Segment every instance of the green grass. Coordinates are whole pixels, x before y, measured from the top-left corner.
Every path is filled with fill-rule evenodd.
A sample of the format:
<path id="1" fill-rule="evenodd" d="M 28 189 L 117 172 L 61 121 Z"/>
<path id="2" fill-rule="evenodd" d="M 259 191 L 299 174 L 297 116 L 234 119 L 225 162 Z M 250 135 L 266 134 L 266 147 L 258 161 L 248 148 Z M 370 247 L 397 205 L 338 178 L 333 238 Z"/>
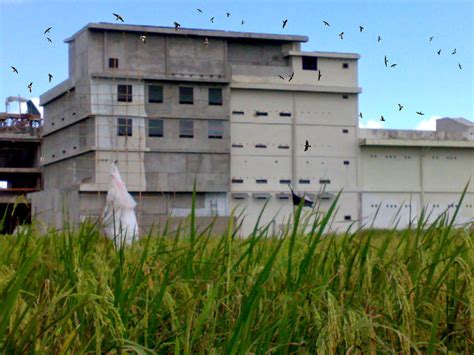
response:
<path id="1" fill-rule="evenodd" d="M 298 353 L 444 353 L 448 352 L 471 353 L 474 341 L 472 308 L 474 303 L 473 279 L 474 261 L 473 236 L 467 229 L 453 229 L 453 219 L 443 215 L 433 225 L 407 230 L 365 230 L 336 235 L 323 234 L 336 206 L 337 199 L 326 215 L 318 215 L 308 227 L 299 208 L 295 210 L 295 223 L 275 238 L 268 237 L 269 225 L 257 227 L 248 239 L 239 239 L 232 219 L 226 233 L 216 237 L 210 228 L 200 233 L 196 233 L 194 215 L 190 217 L 189 228 L 173 235 L 145 236 L 130 246 L 115 248 L 113 242 L 103 237 L 95 224 L 84 224 L 77 230 L 51 231 L 41 236 L 32 227 L 14 235 L 0 236 L 0 353 L 80 354 L 85 353 L 227 353 L 231 354 Z M 416 225 L 425 225 L 421 219 Z"/>

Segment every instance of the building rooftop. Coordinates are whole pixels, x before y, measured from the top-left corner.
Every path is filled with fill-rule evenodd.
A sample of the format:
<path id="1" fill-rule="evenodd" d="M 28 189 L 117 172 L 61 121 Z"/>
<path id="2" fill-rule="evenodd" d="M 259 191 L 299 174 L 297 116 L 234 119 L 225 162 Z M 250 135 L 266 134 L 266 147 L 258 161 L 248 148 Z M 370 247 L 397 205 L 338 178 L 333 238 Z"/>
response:
<path id="1" fill-rule="evenodd" d="M 227 38 L 259 40 L 286 42 L 308 42 L 308 36 L 294 35 L 283 35 L 260 33 L 246 32 L 230 31 L 186 28 L 180 27 L 178 31 L 173 27 L 158 26 L 140 25 L 120 24 L 100 22 L 101 23 L 89 23 L 70 37 L 63 41 L 66 43 L 73 41 L 78 35 L 87 30 L 98 30 L 136 32 L 142 34 L 150 34 L 154 33 L 174 35 L 191 36 Z"/>

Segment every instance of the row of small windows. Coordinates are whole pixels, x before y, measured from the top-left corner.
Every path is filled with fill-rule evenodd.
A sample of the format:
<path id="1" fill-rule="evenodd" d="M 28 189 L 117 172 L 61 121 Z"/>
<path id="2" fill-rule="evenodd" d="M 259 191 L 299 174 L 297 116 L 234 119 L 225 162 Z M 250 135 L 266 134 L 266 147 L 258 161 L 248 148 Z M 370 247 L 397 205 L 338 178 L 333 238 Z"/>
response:
<path id="1" fill-rule="evenodd" d="M 386 204 L 385 208 L 395 208 L 399 207 L 398 205 L 394 204 Z M 451 208 L 454 207 L 458 207 L 458 204 L 457 204 L 452 203 L 447 206 Z M 371 204 L 370 207 L 372 208 L 376 208 L 380 206 L 380 204 Z M 432 208 L 440 208 L 440 205 L 438 204 L 432 204 Z M 404 207 L 407 208 L 412 208 L 412 205 L 410 204 L 405 204 Z M 465 207 L 467 208 L 471 208 L 474 206 L 471 204 L 466 204 Z M 403 208 L 403 205 L 402 206 Z"/>
<path id="2" fill-rule="evenodd" d="M 159 85 L 148 85 L 148 103 L 163 103 L 164 100 L 163 95 L 163 86 Z M 117 101 L 122 102 L 132 102 L 133 98 L 133 85 L 117 85 Z M 179 104 L 187 104 L 191 105 L 194 104 L 194 88 L 190 87 L 181 86 L 179 89 Z M 221 106 L 223 101 L 222 96 L 222 88 L 208 88 L 208 105 L 214 105 Z"/>
<path id="3" fill-rule="evenodd" d="M 231 182 L 235 184 L 240 184 L 244 182 L 245 181 L 241 178 L 232 178 Z M 265 179 L 257 179 L 255 180 L 257 184 L 267 184 L 269 180 Z M 310 184 L 310 179 L 300 179 L 298 180 L 299 184 Z M 291 179 L 280 179 L 279 182 L 281 184 L 289 184 L 291 183 Z M 329 184 L 332 182 L 328 179 L 320 179 L 319 182 L 321 184 Z"/>
<path id="4" fill-rule="evenodd" d="M 164 137 L 164 121 L 160 119 L 148 119 L 148 137 Z M 131 118 L 117 118 L 117 136 L 133 136 L 133 124 Z M 223 121 L 217 120 L 210 120 L 208 123 L 208 139 L 223 139 Z M 179 138 L 194 138 L 194 121 L 183 119 L 179 121 Z"/>
<path id="5" fill-rule="evenodd" d="M 385 155 L 385 158 L 388 159 L 395 159 L 398 157 L 395 155 Z M 450 160 L 454 160 L 458 158 L 455 156 L 447 156 L 446 159 Z M 376 154 L 369 154 L 370 158 L 376 158 L 379 156 Z M 405 154 L 404 159 L 412 159 L 412 157 L 408 155 L 406 155 Z M 439 156 L 432 156 L 432 159 L 439 159 Z"/>

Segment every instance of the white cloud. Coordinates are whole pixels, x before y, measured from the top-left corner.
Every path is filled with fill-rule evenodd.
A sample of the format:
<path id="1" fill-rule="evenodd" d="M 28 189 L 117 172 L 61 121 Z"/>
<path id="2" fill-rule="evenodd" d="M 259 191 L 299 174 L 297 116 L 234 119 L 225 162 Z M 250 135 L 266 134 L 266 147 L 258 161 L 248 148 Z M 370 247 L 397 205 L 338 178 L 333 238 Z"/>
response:
<path id="1" fill-rule="evenodd" d="M 359 127 L 362 128 L 376 129 L 380 129 L 384 128 L 384 123 L 380 121 L 372 120 L 368 120 L 367 123 L 362 122 L 364 121 L 359 121 Z"/>
<path id="2" fill-rule="evenodd" d="M 414 129 L 417 130 L 422 130 L 435 131 L 436 129 L 436 120 L 442 118 L 441 116 L 431 116 L 430 118 L 422 120 L 416 125 Z"/>

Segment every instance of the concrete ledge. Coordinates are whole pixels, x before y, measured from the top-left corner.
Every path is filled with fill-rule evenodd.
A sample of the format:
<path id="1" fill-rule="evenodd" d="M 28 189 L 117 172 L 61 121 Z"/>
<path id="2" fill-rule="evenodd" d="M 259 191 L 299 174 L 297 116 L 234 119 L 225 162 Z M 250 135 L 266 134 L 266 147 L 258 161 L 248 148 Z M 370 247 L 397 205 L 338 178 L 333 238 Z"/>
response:
<path id="1" fill-rule="evenodd" d="M 154 80 L 174 82 L 189 82 L 212 83 L 217 83 L 228 84 L 230 81 L 230 79 L 224 76 L 219 77 L 218 75 L 213 76 L 215 77 L 206 76 L 201 77 L 200 74 L 186 74 L 176 73 L 170 75 L 162 74 L 150 74 L 144 73 L 141 75 L 133 74 L 137 71 L 129 72 L 117 70 L 117 71 L 112 73 L 106 72 L 95 72 L 91 73 L 91 78 L 120 79 L 135 80 L 139 81 Z"/>
<path id="2" fill-rule="evenodd" d="M 359 139 L 359 146 L 397 146 L 420 147 L 437 147 L 460 148 L 474 148 L 474 141 L 463 141 L 441 140 L 419 140 L 397 139 L 383 139 L 367 138 Z"/>
<path id="3" fill-rule="evenodd" d="M 300 56 L 317 57 L 324 58 L 345 59 L 353 59 L 357 60 L 360 59 L 360 55 L 355 53 L 350 53 L 328 52 L 321 52 L 315 51 L 311 52 L 297 51 L 289 51 L 282 54 L 285 56 Z"/>
<path id="4" fill-rule="evenodd" d="M 71 79 L 66 79 L 51 89 L 40 95 L 40 106 L 43 106 L 49 102 L 64 94 L 69 90 L 73 89 L 74 87 L 72 83 Z"/>
<path id="5" fill-rule="evenodd" d="M 362 92 L 362 89 L 358 87 L 325 86 L 306 85 L 290 84 L 257 83 L 242 82 L 235 81 L 230 84 L 231 89 L 245 89 L 268 90 L 293 91 L 316 92 L 341 93 L 358 94 Z"/>

